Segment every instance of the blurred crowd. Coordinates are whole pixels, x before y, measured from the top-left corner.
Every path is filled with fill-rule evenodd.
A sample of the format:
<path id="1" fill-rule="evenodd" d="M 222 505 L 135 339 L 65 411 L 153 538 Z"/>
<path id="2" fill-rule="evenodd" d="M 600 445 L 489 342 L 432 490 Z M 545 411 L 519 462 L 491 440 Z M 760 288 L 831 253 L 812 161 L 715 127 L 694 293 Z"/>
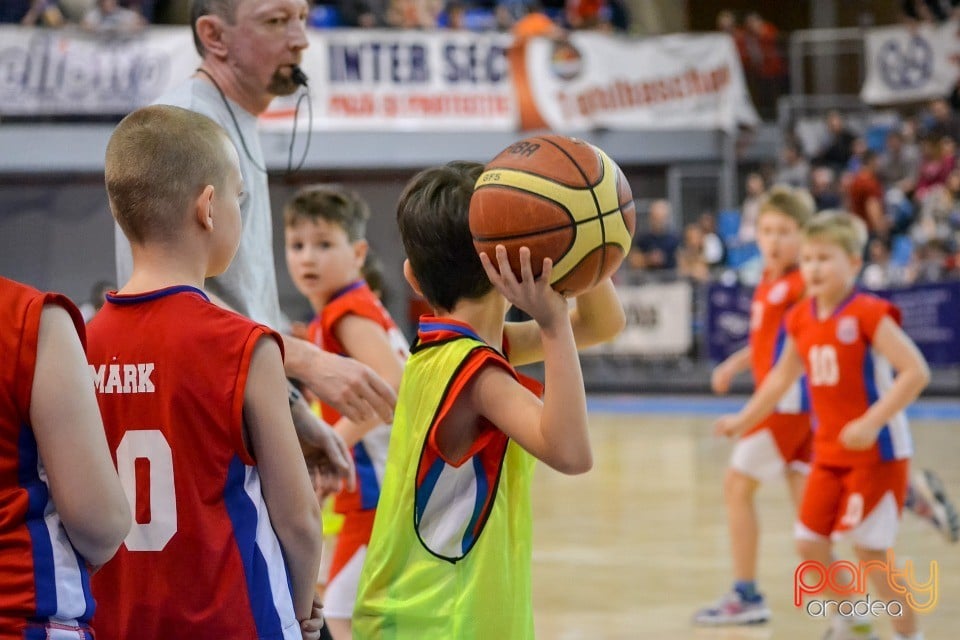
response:
<path id="1" fill-rule="evenodd" d="M 460 0 L 331 0 L 326 2 L 312 2 L 307 24 L 316 28 L 355 27 L 369 28 L 498 30 L 508 31 L 530 14 L 544 15 L 559 27 L 566 29 L 598 29 L 610 31 L 627 31 L 630 27 L 630 17 L 625 0 Z M 153 22 L 186 22 L 188 0 L 4 0 L 0 5 L 0 23 L 16 23 L 56 28 L 69 25 L 75 25 L 93 32 L 134 32 Z"/>
<path id="2" fill-rule="evenodd" d="M 807 125 L 789 133 L 778 164 L 747 175 L 744 182 L 744 197 L 738 210 L 699 214 L 678 230 L 668 202 L 656 200 L 649 208 L 646 222 L 636 236 L 630 265 L 646 269 L 674 270 L 682 276 L 704 281 L 733 270 L 748 284 L 758 279 L 755 238 L 755 227 L 760 199 L 766 188 L 778 183 L 809 189 L 819 210 L 842 208 L 862 218 L 871 236 L 864 259 L 863 285 L 874 289 L 903 286 L 960 276 L 960 167 L 957 150 L 960 133 L 960 117 L 947 100 L 938 98 L 916 113 L 872 124 L 853 121 L 838 111 L 831 111 L 814 126 Z"/>

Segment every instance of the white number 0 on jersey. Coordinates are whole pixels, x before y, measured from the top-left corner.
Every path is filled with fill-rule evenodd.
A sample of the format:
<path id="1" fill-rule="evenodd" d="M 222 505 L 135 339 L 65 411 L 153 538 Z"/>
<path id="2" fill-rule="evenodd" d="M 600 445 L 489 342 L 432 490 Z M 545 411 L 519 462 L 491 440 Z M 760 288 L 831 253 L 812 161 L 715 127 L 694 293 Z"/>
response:
<path id="1" fill-rule="evenodd" d="M 124 542 L 129 551 L 161 551 L 177 531 L 177 517 L 171 449 L 163 433 L 158 430 L 133 430 L 125 433 L 116 452 L 118 474 L 132 513 L 137 514 L 137 477 L 135 464 L 137 459 L 146 459 L 149 464 L 150 521 L 145 523 L 134 522 Z"/>

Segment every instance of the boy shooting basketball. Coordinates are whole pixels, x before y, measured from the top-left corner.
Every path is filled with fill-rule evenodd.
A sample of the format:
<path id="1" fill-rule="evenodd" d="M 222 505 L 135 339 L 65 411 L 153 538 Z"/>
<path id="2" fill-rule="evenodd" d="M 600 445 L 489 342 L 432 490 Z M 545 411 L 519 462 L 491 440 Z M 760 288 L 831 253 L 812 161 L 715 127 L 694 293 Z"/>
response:
<path id="1" fill-rule="evenodd" d="M 532 638 L 533 622 L 530 586 L 531 539 L 530 480 L 536 458 L 566 474 L 584 473 L 592 465 L 583 382 L 576 348 L 613 338 L 624 325 L 623 311 L 609 278 L 577 298 L 576 310 L 569 313 L 565 299 L 549 287 L 552 263 L 545 259 L 541 276 L 534 280 L 528 249 L 520 249 L 521 279 L 513 276 L 505 248 L 498 247 L 494 256 L 477 257 L 467 220 L 470 199 L 483 166 L 459 162 L 423 171 L 408 184 L 398 204 L 398 222 L 407 257 L 403 270 L 412 287 L 428 300 L 436 315 L 421 317 L 416 344 L 404 370 L 383 483 L 383 490 L 361 578 L 353 624 L 355 639 Z M 521 378 L 514 365 L 544 360 L 547 387 L 541 403 L 536 383 Z M 535 318 L 528 323 L 504 324 L 504 314 L 511 303 Z"/>

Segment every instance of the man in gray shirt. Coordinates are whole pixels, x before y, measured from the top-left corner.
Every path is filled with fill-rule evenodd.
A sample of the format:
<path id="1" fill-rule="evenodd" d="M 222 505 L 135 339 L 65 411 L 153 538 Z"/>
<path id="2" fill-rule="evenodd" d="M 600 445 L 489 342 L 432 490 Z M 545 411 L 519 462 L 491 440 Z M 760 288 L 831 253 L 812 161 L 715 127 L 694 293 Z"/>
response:
<path id="1" fill-rule="evenodd" d="M 272 218 L 265 163 L 257 129 L 257 116 L 265 111 L 276 96 L 293 94 L 300 86 L 293 75 L 308 44 L 304 24 L 308 8 L 305 0 L 194 0 L 190 9 L 195 44 L 203 60 L 196 74 L 156 102 L 190 109 L 210 117 L 224 128 L 238 150 L 246 198 L 241 207 L 243 228 L 239 249 L 229 269 L 223 275 L 207 280 L 206 288 L 215 301 L 273 329 L 280 329 L 280 310 L 272 243 Z M 376 417 L 384 421 L 391 421 L 395 392 L 370 369 L 359 362 L 327 353 L 309 342 L 284 335 L 285 373 L 300 381 L 351 421 L 363 422 Z M 349 454 L 340 436 L 311 413 L 304 399 L 291 387 L 291 407 L 302 442 L 315 453 L 326 483 L 346 479 L 352 486 L 353 472 Z M 117 268 L 119 285 L 127 281 L 133 269 L 130 247 L 117 228 Z"/>

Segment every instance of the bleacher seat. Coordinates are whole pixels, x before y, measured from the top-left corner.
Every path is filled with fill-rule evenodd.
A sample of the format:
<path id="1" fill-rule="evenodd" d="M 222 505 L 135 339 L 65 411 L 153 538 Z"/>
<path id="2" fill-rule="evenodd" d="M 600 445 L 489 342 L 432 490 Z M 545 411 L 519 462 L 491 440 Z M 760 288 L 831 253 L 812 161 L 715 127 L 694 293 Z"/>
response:
<path id="1" fill-rule="evenodd" d="M 890 256 L 891 263 L 896 266 L 907 266 L 910 262 L 913 251 L 913 243 L 909 236 L 905 235 L 899 235 L 893 237 Z"/>
<path id="2" fill-rule="evenodd" d="M 717 213 L 716 226 L 717 233 L 723 241 L 725 245 L 729 245 L 738 236 L 741 216 L 740 210 L 722 210 Z"/>
<path id="3" fill-rule="evenodd" d="M 727 247 L 727 266 L 731 268 L 736 269 L 759 257 L 759 250 L 756 242 L 750 242 L 741 244 L 729 244 Z"/>
<path id="4" fill-rule="evenodd" d="M 341 17 L 338 9 L 334 6 L 330 5 L 318 4 L 309 13 L 307 22 L 308 26 L 319 29 L 332 28 L 336 28 L 341 26 Z"/>

